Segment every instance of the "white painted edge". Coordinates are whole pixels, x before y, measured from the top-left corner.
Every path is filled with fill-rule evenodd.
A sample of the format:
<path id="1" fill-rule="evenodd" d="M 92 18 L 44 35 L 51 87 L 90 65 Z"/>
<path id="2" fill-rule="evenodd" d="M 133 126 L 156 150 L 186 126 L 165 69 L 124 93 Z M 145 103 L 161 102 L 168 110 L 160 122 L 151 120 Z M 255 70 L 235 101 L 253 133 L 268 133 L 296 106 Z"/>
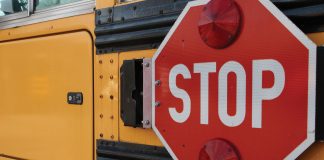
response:
<path id="1" fill-rule="evenodd" d="M 316 85 L 316 46 L 302 31 L 281 12 L 270 0 L 259 0 L 262 5 L 287 28 L 309 51 L 309 71 L 308 80 L 309 78 L 308 87 L 308 111 L 307 134 L 307 138 L 284 159 L 291 160 L 295 159 L 309 147 L 315 140 L 315 107 Z M 163 144 L 172 157 L 172 158 L 176 160 L 178 159 L 169 146 L 158 130 L 155 125 L 155 65 L 155 61 L 163 49 L 170 38 L 178 27 L 180 23 L 191 7 L 208 4 L 209 0 L 199 0 L 195 1 L 192 1 L 188 3 L 167 35 L 154 55 L 152 59 L 152 128 Z"/>
<path id="2" fill-rule="evenodd" d="M 13 19 L 11 20 L 0 22 L 0 30 L 5 29 L 19 27 L 48 21 L 53 20 L 64 18 L 81 15 L 85 14 L 92 13 L 94 12 L 95 4 L 96 2 L 92 0 L 82 0 L 82 1 L 61 5 L 37 11 L 29 16 L 24 16 L 23 18 Z M 1 21 L 1 17 L 0 20 Z"/>
<path id="3" fill-rule="evenodd" d="M 317 46 L 289 19 L 269 0 L 259 0 L 264 7 L 269 10 L 269 11 L 279 21 L 309 50 L 309 54 L 308 85 L 308 110 L 307 117 L 308 115 L 307 130 L 307 138 L 296 148 L 288 155 L 285 158 L 285 160 L 294 160 L 309 147 L 315 140 L 315 112 L 316 82 L 316 50 Z"/>
<path id="4" fill-rule="evenodd" d="M 210 0 L 195 0 L 197 1 L 192 1 L 188 3 L 182 12 L 177 19 L 175 23 L 170 30 L 163 41 L 160 46 L 157 50 L 152 59 L 152 127 L 155 133 L 159 138 L 164 146 L 167 150 L 174 160 L 178 160 L 177 156 L 174 153 L 166 141 L 158 130 L 155 125 L 155 81 L 155 61 L 175 31 L 178 27 L 180 23 L 184 18 L 187 13 L 191 7 L 193 7 L 207 4 Z"/>

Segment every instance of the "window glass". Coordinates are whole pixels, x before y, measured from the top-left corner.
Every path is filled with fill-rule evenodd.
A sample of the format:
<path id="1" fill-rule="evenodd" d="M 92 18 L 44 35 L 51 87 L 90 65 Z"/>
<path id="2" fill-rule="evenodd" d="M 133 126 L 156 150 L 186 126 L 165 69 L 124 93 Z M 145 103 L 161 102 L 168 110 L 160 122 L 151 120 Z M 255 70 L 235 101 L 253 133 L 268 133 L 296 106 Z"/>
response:
<path id="1" fill-rule="evenodd" d="M 0 17 L 2 16 L 9 15 L 15 13 L 21 12 L 23 11 L 27 11 L 28 5 L 28 0 L 0 0 Z"/>
<path id="2" fill-rule="evenodd" d="M 36 10 L 39 10 L 48 8 L 56 6 L 70 3 L 74 2 L 83 1 L 81 0 L 36 0 Z"/>

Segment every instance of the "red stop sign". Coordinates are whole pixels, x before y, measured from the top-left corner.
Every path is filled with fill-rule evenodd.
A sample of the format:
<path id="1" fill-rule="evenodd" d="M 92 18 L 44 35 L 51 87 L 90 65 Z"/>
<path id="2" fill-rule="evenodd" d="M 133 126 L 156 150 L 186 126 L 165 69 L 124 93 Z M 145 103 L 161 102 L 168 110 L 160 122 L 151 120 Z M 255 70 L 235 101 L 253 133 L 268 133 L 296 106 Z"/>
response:
<path id="1" fill-rule="evenodd" d="M 155 85 L 153 92 L 153 128 L 174 159 L 223 159 L 237 157 L 248 160 L 254 159 L 258 160 L 265 159 L 295 159 L 314 142 L 315 105 L 316 46 L 288 19 L 268 0 L 235 0 L 241 11 L 241 25 L 240 32 L 233 44 L 221 49 L 216 49 L 209 46 L 202 40 L 198 27 L 202 12 L 209 0 L 197 0 L 189 3 L 184 10 L 154 56 L 153 61 L 153 78 Z"/>

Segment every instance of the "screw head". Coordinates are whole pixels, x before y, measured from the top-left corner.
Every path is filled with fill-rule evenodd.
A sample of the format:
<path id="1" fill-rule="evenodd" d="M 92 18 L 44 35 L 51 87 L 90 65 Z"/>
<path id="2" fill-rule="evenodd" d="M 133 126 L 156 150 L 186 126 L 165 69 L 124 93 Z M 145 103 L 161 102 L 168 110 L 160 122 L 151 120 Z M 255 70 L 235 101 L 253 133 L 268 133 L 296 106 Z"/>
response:
<path id="1" fill-rule="evenodd" d="M 142 122 L 144 125 L 149 125 L 150 123 L 150 121 L 148 120 L 146 120 Z"/>
<path id="2" fill-rule="evenodd" d="M 161 81 L 160 80 L 156 80 L 155 82 L 155 86 L 160 86 L 161 85 Z"/>
<path id="3" fill-rule="evenodd" d="M 158 107 L 162 104 L 158 101 L 156 102 L 155 103 L 155 107 Z"/>
<path id="4" fill-rule="evenodd" d="M 149 67 L 150 65 L 150 63 L 145 63 L 144 65 L 145 67 Z"/>
<path id="5" fill-rule="evenodd" d="M 113 63 L 113 59 L 110 59 L 110 63 Z"/>

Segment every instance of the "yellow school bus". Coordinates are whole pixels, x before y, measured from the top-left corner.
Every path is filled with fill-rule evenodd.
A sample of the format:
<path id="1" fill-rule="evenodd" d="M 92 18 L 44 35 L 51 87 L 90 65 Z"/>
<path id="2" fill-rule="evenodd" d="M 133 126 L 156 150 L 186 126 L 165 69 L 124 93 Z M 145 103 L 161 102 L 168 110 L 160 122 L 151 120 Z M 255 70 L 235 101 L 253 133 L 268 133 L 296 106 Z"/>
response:
<path id="1" fill-rule="evenodd" d="M 51 160 L 80 160 L 145 159 L 149 160 L 158 159 L 172 159 L 150 127 L 150 117 L 146 117 L 148 111 L 144 104 L 148 100 L 143 98 L 143 94 L 147 94 L 148 88 L 143 87 L 143 74 L 140 66 L 146 58 L 151 58 L 167 33 L 189 0 L 40 0 L 0 0 L 0 160 L 20 159 Z M 324 2 L 320 1 L 278 0 L 272 0 L 276 5 L 320 47 L 324 44 L 324 26 L 322 9 Z M 317 141 L 298 159 L 311 160 L 324 160 L 323 127 L 317 123 Z M 323 118 L 323 109 L 318 109 L 318 122 Z"/>

